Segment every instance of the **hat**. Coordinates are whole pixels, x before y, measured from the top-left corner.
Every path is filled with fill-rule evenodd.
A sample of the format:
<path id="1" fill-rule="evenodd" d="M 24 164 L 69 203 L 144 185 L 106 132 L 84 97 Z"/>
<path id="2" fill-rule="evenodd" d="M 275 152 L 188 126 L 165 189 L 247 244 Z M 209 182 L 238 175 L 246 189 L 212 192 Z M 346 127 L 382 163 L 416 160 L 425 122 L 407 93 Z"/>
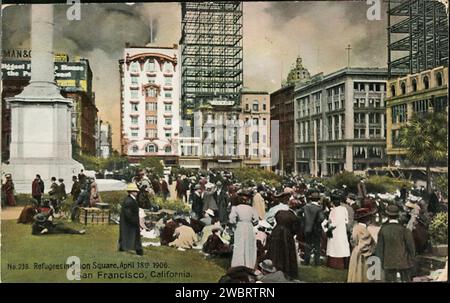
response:
<path id="1" fill-rule="evenodd" d="M 406 207 L 411 208 L 416 208 L 417 206 L 416 204 L 410 201 L 407 201 L 405 204 Z"/>
<path id="2" fill-rule="evenodd" d="M 11 174 L 9 173 L 7 174 L 5 174 L 5 178 L 11 178 Z"/>
<path id="3" fill-rule="evenodd" d="M 139 190 L 136 184 L 134 183 L 129 183 L 127 186 L 126 191 L 129 192 L 138 192 Z"/>
<path id="4" fill-rule="evenodd" d="M 219 224 L 215 224 L 212 226 L 214 226 L 211 231 L 214 232 L 219 231 L 223 231 L 223 229 L 221 225 L 220 226 L 220 222 L 217 223 Z"/>
<path id="5" fill-rule="evenodd" d="M 65 180 L 63 178 L 59 178 L 58 180 L 59 182 L 63 182 Z"/>
<path id="6" fill-rule="evenodd" d="M 258 264 L 261 268 L 262 269 L 267 272 L 272 273 L 276 272 L 276 268 L 274 267 L 273 262 L 269 259 L 267 259 Z"/>
<path id="7" fill-rule="evenodd" d="M 355 218 L 356 220 L 370 216 L 376 213 L 376 209 L 362 208 L 360 208 L 355 211 Z"/>
<path id="8" fill-rule="evenodd" d="M 258 227 L 263 227 L 268 229 L 273 227 L 265 220 L 260 220 L 258 224 Z"/>
<path id="9" fill-rule="evenodd" d="M 309 200 L 316 201 L 320 200 L 320 193 L 316 191 L 315 191 L 311 193 L 308 197 Z"/>
<path id="10" fill-rule="evenodd" d="M 196 190 L 202 189 L 200 188 L 202 187 L 198 184 L 196 184 L 194 188 Z"/>
<path id="11" fill-rule="evenodd" d="M 399 210 L 398 206 L 394 205 L 388 205 L 386 209 L 386 214 L 390 216 L 398 216 L 399 214 Z"/>
<path id="12" fill-rule="evenodd" d="M 218 186 L 222 186 L 222 182 L 221 181 L 217 181 L 216 184 Z"/>
<path id="13" fill-rule="evenodd" d="M 33 217 L 35 221 L 36 220 L 38 222 L 42 223 L 46 221 L 47 219 L 47 218 L 44 214 L 40 213 L 39 213 Z"/>
<path id="14" fill-rule="evenodd" d="M 212 209 L 208 209 L 204 212 L 207 214 L 212 217 L 214 216 L 214 211 Z"/>

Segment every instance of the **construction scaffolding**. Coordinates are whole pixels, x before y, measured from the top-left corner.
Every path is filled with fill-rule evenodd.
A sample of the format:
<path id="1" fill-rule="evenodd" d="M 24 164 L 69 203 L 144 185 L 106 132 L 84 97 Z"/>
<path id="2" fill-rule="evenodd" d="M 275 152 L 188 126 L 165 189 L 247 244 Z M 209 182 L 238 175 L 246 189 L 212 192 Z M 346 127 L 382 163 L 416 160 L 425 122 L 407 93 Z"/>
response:
<path id="1" fill-rule="evenodd" d="M 388 76 L 412 74 L 440 66 L 448 66 L 448 17 L 445 5 L 439 1 L 433 0 L 389 0 L 388 9 Z"/>
<path id="2" fill-rule="evenodd" d="M 181 76 L 182 86 L 182 108 L 183 118 L 187 119 L 192 118 L 193 113 L 199 106 L 209 104 L 214 98 L 238 106 L 243 82 L 243 72 L 242 63 L 243 59 L 242 42 L 242 3 L 238 1 L 221 1 L 219 2 L 185 2 L 181 3 L 182 11 L 182 36 L 180 42 L 181 48 L 182 72 Z"/>

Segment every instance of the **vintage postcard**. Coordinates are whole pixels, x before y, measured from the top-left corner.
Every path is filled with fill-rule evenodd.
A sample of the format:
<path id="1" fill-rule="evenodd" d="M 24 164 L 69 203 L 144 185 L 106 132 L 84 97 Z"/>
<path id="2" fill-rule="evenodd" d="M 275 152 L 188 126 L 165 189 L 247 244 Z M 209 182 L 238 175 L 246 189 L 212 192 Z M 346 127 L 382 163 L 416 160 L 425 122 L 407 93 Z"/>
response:
<path id="1" fill-rule="evenodd" d="M 322 283 L 431 282 L 447 281 L 448 239 L 448 0 L 297 1 L 267 2 L 218 1 L 99 3 L 92 1 L 72 0 L 49 3 L 9 1 L 1 2 L 1 282 L 124 283 Z M 274 288 L 222 288 L 222 293 L 179 287 L 176 298 L 247 297 L 274 298 Z"/>

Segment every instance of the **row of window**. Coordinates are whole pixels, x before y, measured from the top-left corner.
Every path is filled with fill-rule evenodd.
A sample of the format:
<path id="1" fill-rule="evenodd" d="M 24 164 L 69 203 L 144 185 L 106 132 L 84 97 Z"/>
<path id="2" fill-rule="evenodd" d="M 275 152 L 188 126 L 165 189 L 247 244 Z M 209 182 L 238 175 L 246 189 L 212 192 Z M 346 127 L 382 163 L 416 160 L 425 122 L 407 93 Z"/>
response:
<path id="1" fill-rule="evenodd" d="M 147 144 L 144 149 L 146 153 L 157 153 L 158 151 L 158 147 L 154 144 Z M 170 153 L 172 152 L 172 148 L 170 145 L 166 145 L 164 148 L 164 152 L 166 153 Z M 137 153 L 139 151 L 139 147 L 136 145 L 135 144 L 132 148 L 133 153 Z"/>
<path id="2" fill-rule="evenodd" d="M 385 89 L 385 85 L 384 85 L 380 83 L 372 83 L 358 82 L 354 82 L 354 91 L 360 92 L 367 91 L 367 90 L 370 92 L 381 92 L 386 91 Z"/>
<path id="3" fill-rule="evenodd" d="M 172 77 L 166 77 L 168 76 L 164 77 L 164 85 L 167 86 L 172 86 Z M 131 76 L 131 85 L 139 85 L 139 77 L 137 76 Z M 147 76 L 148 83 L 156 83 L 155 77 L 153 76 Z"/>
<path id="4" fill-rule="evenodd" d="M 259 111 L 259 107 L 260 108 L 258 100 L 255 100 L 252 104 L 252 110 L 255 111 Z M 267 106 L 266 103 L 262 103 L 262 110 L 265 111 L 267 110 Z M 248 103 L 245 104 L 245 109 L 248 110 L 250 109 L 250 104 Z"/>
<path id="5" fill-rule="evenodd" d="M 402 81 L 400 84 L 400 93 L 403 95 L 407 93 L 414 92 L 418 91 L 418 85 L 417 78 L 412 78 L 411 81 L 411 85 L 410 87 L 411 91 L 408 91 L 406 81 Z M 422 84 L 422 88 L 426 90 L 430 88 L 430 82 L 429 77 L 426 75 L 421 78 Z M 436 86 L 439 87 L 443 86 L 443 77 L 441 72 L 437 72 L 435 75 Z M 397 94 L 396 87 L 394 83 L 391 86 L 391 94 L 394 98 Z"/>
<path id="6" fill-rule="evenodd" d="M 158 108 L 157 103 L 153 102 L 149 102 L 145 104 L 145 110 L 148 111 L 157 111 Z M 138 112 L 139 112 L 139 108 L 138 104 L 131 104 L 131 112 L 135 113 Z M 171 112 L 172 110 L 172 104 L 164 104 L 164 111 L 167 112 Z"/>
<path id="7" fill-rule="evenodd" d="M 143 67 L 143 71 L 153 73 L 151 72 L 156 72 L 156 67 L 160 67 L 157 60 L 153 59 L 149 59 L 144 63 Z M 141 67 L 139 63 L 137 62 L 132 62 L 130 65 L 130 72 L 135 73 L 137 73 L 141 71 Z M 173 64 L 170 62 L 165 62 L 163 66 L 163 70 L 164 72 L 169 73 L 173 71 Z"/>
<path id="8" fill-rule="evenodd" d="M 365 124 L 366 122 L 366 115 L 368 118 L 368 122 L 371 124 L 377 124 L 381 123 L 381 114 L 377 113 L 355 113 L 354 116 L 354 123 L 357 124 Z"/>
<path id="9" fill-rule="evenodd" d="M 367 139 L 366 134 L 366 128 L 364 127 L 357 127 L 359 128 L 354 128 L 354 138 L 357 139 Z M 378 138 L 382 138 L 382 135 L 381 128 L 369 128 L 369 137 L 367 137 L 371 139 Z"/>
<path id="10" fill-rule="evenodd" d="M 314 102 L 309 105 L 309 101 L 308 97 L 297 100 L 299 117 L 305 117 L 311 115 L 317 114 L 322 112 L 321 103 L 320 99 L 313 100 Z M 330 100 L 327 102 L 328 108 L 328 112 L 344 108 L 343 103 L 344 100 L 341 98 L 335 98 L 334 101 Z M 369 98 L 367 108 L 381 108 L 381 98 Z M 354 98 L 354 108 L 366 108 L 366 98 Z M 315 105 L 312 108 L 311 105 Z"/>

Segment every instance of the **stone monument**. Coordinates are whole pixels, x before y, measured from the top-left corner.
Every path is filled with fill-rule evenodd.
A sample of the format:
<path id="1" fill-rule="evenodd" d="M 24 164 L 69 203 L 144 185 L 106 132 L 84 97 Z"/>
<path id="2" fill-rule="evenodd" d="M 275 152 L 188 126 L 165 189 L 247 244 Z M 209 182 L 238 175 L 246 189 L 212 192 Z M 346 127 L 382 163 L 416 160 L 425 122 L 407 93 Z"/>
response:
<path id="1" fill-rule="evenodd" d="M 36 174 L 40 174 L 46 185 L 46 192 L 48 192 L 51 177 L 63 178 L 66 185 L 66 190 L 70 190 L 73 175 L 77 175 L 84 166 L 72 159 L 71 126 L 72 100 L 63 97 L 60 93 L 60 88 L 55 84 L 53 45 L 53 5 L 45 4 L 33 4 L 31 10 L 31 47 L 32 51 L 31 66 L 31 81 L 18 96 L 6 99 L 11 109 L 11 132 L 10 157 L 9 164 L 3 166 L 3 172 L 11 173 L 17 192 L 27 193 L 31 192 L 31 184 Z"/>

